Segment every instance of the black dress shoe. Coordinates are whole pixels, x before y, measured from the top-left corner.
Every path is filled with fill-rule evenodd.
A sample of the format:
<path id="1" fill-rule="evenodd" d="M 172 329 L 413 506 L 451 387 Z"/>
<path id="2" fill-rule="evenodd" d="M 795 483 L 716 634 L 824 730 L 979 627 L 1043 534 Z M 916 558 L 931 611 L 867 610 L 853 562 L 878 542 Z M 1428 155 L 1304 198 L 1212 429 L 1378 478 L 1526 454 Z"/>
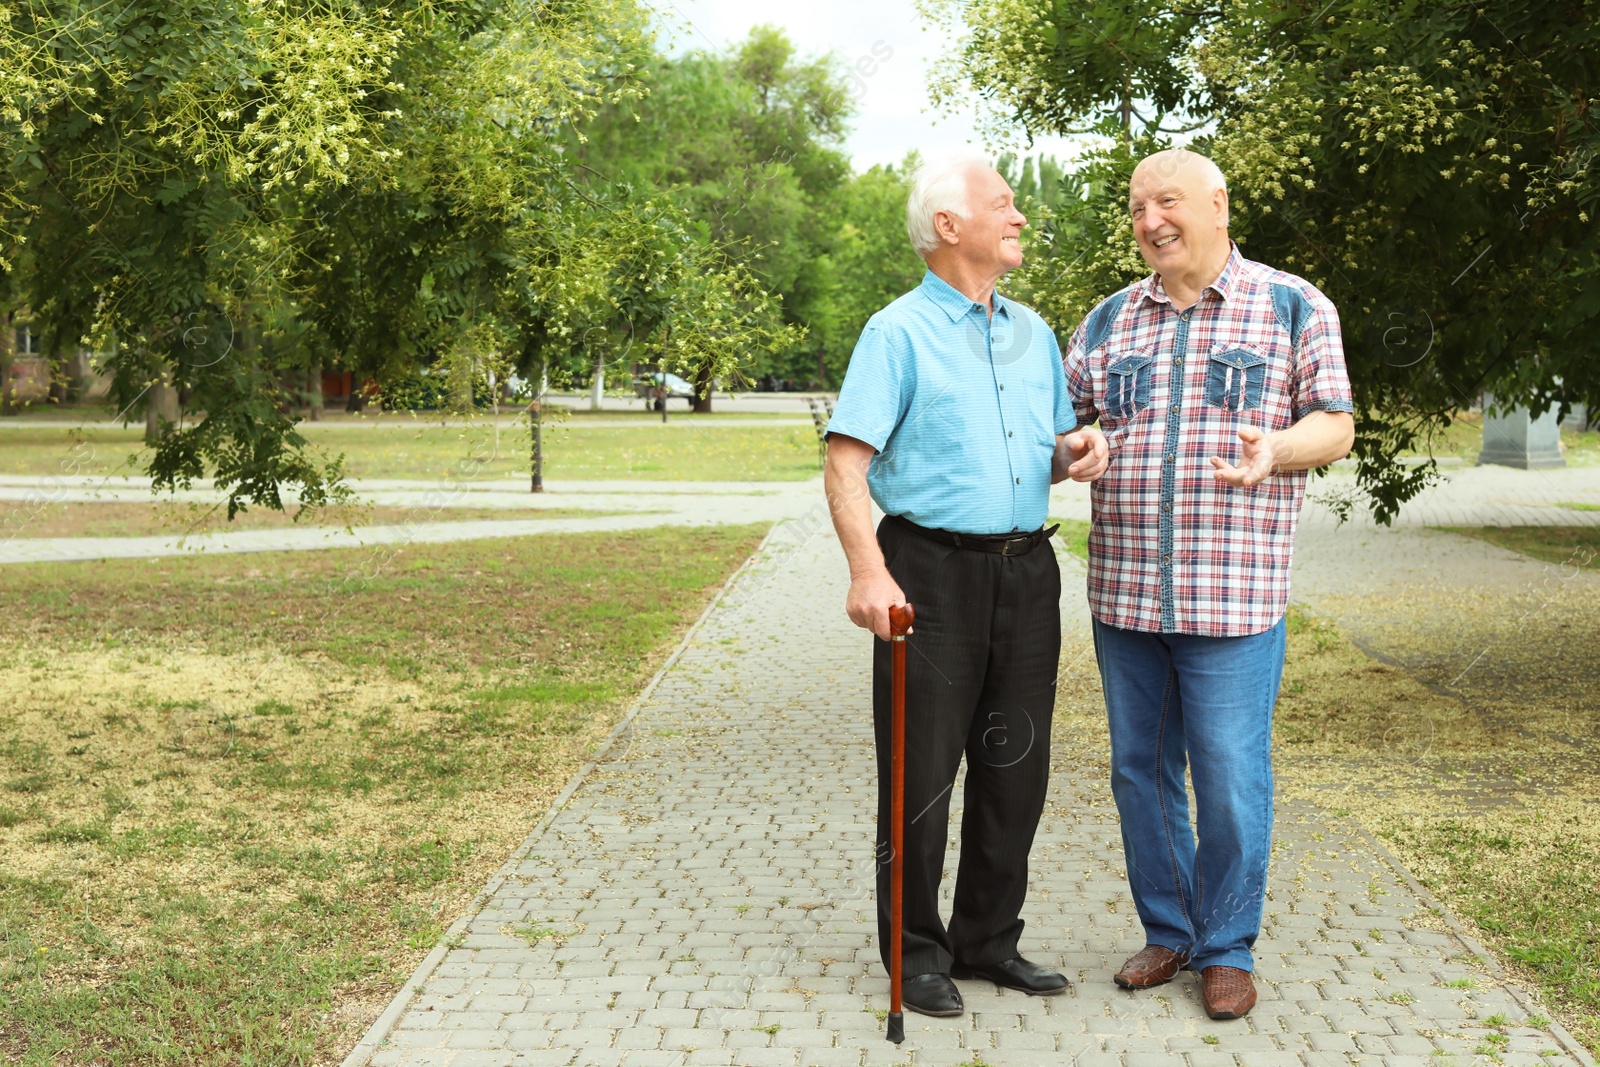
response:
<path id="1" fill-rule="evenodd" d="M 902 979 L 902 1004 L 906 1008 L 924 1015 L 939 1017 L 960 1016 L 965 1009 L 960 992 L 949 975 L 937 973 L 928 973 Z"/>
<path id="2" fill-rule="evenodd" d="M 1002 987 L 1021 991 L 1032 996 L 1056 995 L 1065 991 L 1069 984 L 1065 976 L 1030 962 L 1020 956 L 989 965 L 973 967 L 958 966 L 952 970 L 953 977 L 963 979 L 979 978 L 988 980 Z"/>

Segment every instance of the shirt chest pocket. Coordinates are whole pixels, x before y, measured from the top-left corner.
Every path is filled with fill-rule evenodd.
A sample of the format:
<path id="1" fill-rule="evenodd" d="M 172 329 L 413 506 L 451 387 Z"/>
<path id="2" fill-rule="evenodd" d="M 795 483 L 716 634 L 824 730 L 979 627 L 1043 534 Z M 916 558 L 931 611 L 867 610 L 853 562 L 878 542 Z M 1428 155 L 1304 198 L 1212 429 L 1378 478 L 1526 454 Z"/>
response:
<path id="1" fill-rule="evenodd" d="M 1206 399 L 1209 406 L 1232 412 L 1255 410 L 1261 407 L 1267 371 L 1267 357 L 1254 348 L 1246 345 L 1218 345 L 1213 347 L 1208 364 Z"/>
<path id="2" fill-rule="evenodd" d="M 1099 406 L 1101 412 L 1111 419 L 1131 420 L 1149 405 L 1154 356 L 1151 350 L 1142 350 L 1130 353 L 1108 354 L 1105 369 L 1104 395 Z"/>

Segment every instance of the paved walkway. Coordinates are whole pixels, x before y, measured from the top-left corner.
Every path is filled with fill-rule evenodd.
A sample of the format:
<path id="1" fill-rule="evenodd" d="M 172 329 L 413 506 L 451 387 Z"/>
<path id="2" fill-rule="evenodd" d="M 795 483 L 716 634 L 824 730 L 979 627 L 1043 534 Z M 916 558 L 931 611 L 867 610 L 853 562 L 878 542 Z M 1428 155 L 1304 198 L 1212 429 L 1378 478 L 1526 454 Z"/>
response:
<path id="1" fill-rule="evenodd" d="M 546 492 L 532 495 L 523 480 L 455 480 L 433 483 L 388 479 L 355 480 L 349 484 L 364 503 L 414 509 L 414 518 L 406 523 L 354 528 L 317 527 L 211 533 L 186 537 L 26 538 L 15 533 L 51 503 L 150 501 L 149 479 L 3 475 L 0 486 L 0 564 L 215 553 L 313 550 L 411 542 L 426 543 L 536 534 L 626 530 L 653 526 L 772 522 L 798 518 L 811 528 L 827 520 L 819 482 L 659 482 L 579 481 L 547 483 Z M 1600 525 L 1600 511 L 1571 507 L 1574 503 L 1600 509 L 1600 467 L 1531 472 L 1488 467 L 1446 469 L 1446 480 L 1408 505 L 1394 525 L 1398 528 L 1489 523 L 1524 525 Z M 1052 491 L 1052 515 L 1088 519 L 1088 488 L 1065 482 Z M 1297 556 L 1314 553 L 1315 531 L 1335 531 L 1338 525 L 1326 504 L 1308 504 Z M 436 521 L 442 508 L 505 508 L 506 520 Z M 624 513 L 590 518 L 514 519 L 516 512 L 571 508 Z M 1313 482 L 1313 500 L 1349 489 L 1353 481 L 1346 470 Z M 217 495 L 204 479 L 191 490 L 161 497 L 181 503 L 214 501 Z M 1382 536 L 1393 532 L 1360 518 L 1346 527 Z"/>
<path id="2" fill-rule="evenodd" d="M 1525 471 L 1495 466 L 1445 466 L 1440 482 L 1407 503 L 1393 523 L 1396 528 L 1485 525 L 1551 525 L 1600 526 L 1600 466 Z M 1338 523 L 1327 501 L 1354 488 L 1354 477 L 1348 464 L 1339 464 L 1329 476 L 1311 479 L 1301 529 L 1334 528 Z M 1089 495 L 1087 487 L 1067 482 L 1052 488 L 1052 514 L 1081 519 L 1089 519 Z M 1357 507 L 1347 527 L 1368 531 L 1382 531 Z M 1304 542 L 1297 542 L 1297 557 Z"/>
<path id="3" fill-rule="evenodd" d="M 1432 901 L 1367 838 L 1311 806 L 1281 805 L 1258 973 L 1262 1001 L 1245 1021 L 1210 1023 L 1188 973 L 1158 992 L 1128 994 L 1111 984 L 1110 971 L 1142 942 L 1126 893 L 1115 810 L 1100 776 L 1058 760 L 1034 858 L 1024 951 L 1065 970 L 1074 983 L 1072 995 L 1038 1000 L 976 982 L 963 983 L 969 1012 L 953 1020 L 907 1015 L 908 1043 L 897 1048 L 881 1038 L 888 989 L 872 941 L 872 775 L 867 640 L 842 617 L 846 576 L 839 547 L 824 523 L 782 525 L 697 628 L 602 756 L 509 861 L 347 1060 L 346 1065 L 735 1065 L 985 1064 L 998 1067 L 1381 1065 L 1418 1067 L 1479 1062 L 1492 1049 L 1505 1064 L 1593 1064 L 1558 1030 L 1534 1026 L 1513 991 L 1467 964 L 1482 948 L 1440 924 Z M 1091 670 L 1081 597 L 1065 596 L 1066 663 Z"/>
<path id="4" fill-rule="evenodd" d="M 355 527 L 315 526 L 220 532 L 183 536 L 27 538 L 14 534 L 51 504 L 81 502 L 151 502 L 148 479 L 0 476 L 0 564 L 180 555 L 313 550 L 385 544 L 431 543 L 538 534 L 628 530 L 654 526 L 765 523 L 801 518 L 812 524 L 827 517 L 820 489 L 816 482 L 729 483 L 580 481 L 547 483 L 545 493 L 531 494 L 526 481 L 483 480 L 431 483 L 395 480 L 352 481 L 351 486 L 362 503 L 412 509 L 407 523 Z M 445 508 L 504 509 L 507 518 L 441 522 Z M 218 498 L 206 483 L 198 483 L 195 489 L 160 498 L 181 503 L 210 503 Z M 544 509 L 576 509 L 623 513 L 590 517 L 538 518 L 530 515 Z"/>

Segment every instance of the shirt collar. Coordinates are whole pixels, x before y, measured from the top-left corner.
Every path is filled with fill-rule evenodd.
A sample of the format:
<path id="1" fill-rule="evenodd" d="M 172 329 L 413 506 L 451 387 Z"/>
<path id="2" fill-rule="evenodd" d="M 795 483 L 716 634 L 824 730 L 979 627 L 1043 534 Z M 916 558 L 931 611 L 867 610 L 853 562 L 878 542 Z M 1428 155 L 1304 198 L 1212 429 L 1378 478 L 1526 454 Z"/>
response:
<path id="1" fill-rule="evenodd" d="M 962 293 L 929 269 L 925 273 L 920 287 L 924 294 L 947 314 L 953 324 L 976 309 L 987 315 L 987 310 L 979 303 Z M 993 297 L 995 314 L 1010 317 L 1007 302 L 996 289 Z"/>
<path id="2" fill-rule="evenodd" d="M 1230 254 L 1217 278 L 1201 290 L 1202 297 L 1207 290 L 1214 291 L 1225 303 L 1232 297 L 1234 288 L 1243 269 L 1244 261 L 1235 243 L 1230 240 Z M 1153 273 L 1136 284 L 1136 297 L 1158 303 L 1172 303 L 1158 274 Z"/>

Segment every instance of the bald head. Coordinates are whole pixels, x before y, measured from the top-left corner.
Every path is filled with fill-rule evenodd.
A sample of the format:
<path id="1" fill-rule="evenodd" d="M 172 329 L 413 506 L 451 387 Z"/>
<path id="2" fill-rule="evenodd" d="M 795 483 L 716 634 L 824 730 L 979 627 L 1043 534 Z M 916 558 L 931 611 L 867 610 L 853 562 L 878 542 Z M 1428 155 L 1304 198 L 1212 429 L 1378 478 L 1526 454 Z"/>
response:
<path id="1" fill-rule="evenodd" d="M 1135 237 L 1146 262 L 1158 275 L 1172 298 L 1194 298 L 1222 272 L 1232 249 L 1228 234 L 1228 195 L 1225 178 L 1212 159 L 1186 149 L 1171 149 L 1152 154 L 1138 164 L 1130 181 L 1129 208 Z"/>
<path id="2" fill-rule="evenodd" d="M 1225 177 L 1218 166 L 1210 158 L 1187 149 L 1175 148 L 1152 153 L 1138 164 L 1134 173 L 1135 182 L 1141 174 L 1173 178 L 1182 174 L 1191 176 L 1201 184 L 1207 193 L 1217 190 L 1227 191 L 1227 185 Z"/>

